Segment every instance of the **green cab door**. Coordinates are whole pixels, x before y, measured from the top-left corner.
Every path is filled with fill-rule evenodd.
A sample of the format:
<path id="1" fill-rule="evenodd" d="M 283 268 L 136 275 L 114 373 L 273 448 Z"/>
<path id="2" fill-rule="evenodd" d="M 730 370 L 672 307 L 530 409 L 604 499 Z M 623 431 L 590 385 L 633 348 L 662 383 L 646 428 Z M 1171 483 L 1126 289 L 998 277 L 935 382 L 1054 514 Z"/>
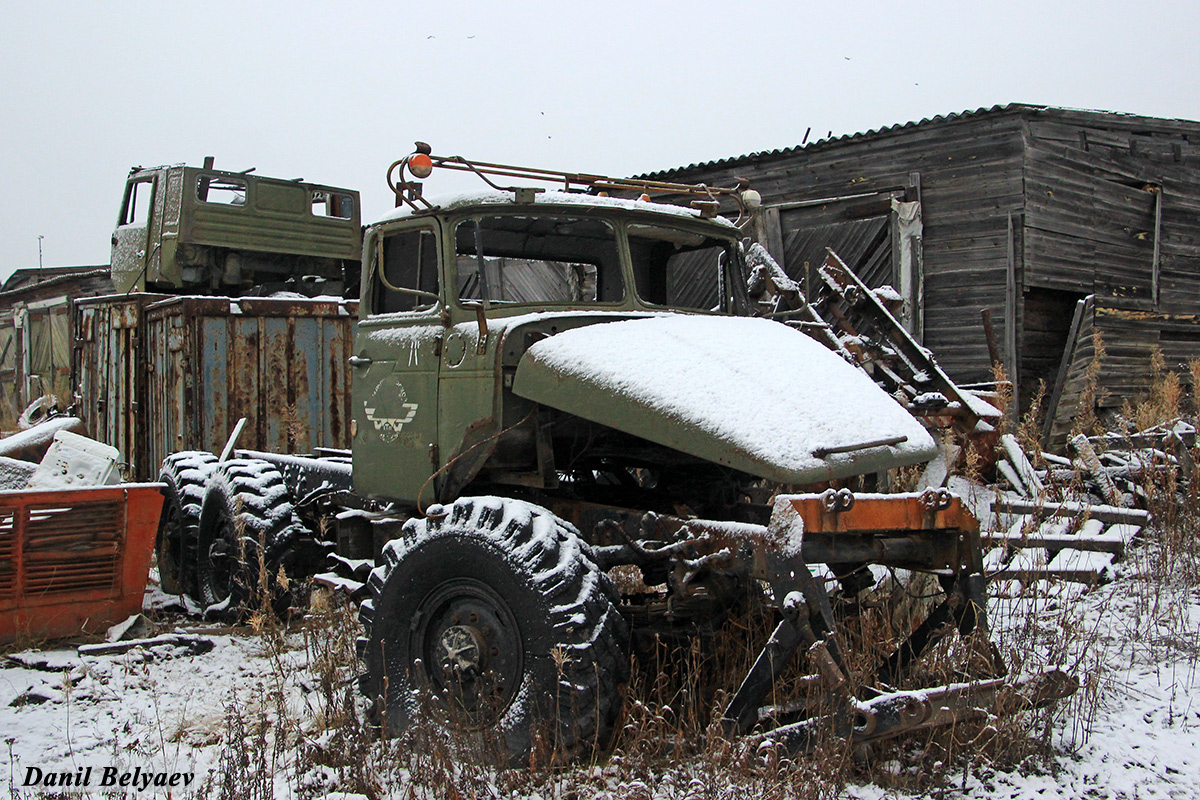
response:
<path id="1" fill-rule="evenodd" d="M 157 198 L 158 172 L 144 172 L 131 177 L 128 182 L 119 220 L 111 239 L 110 264 L 116 292 L 140 291 L 144 289 L 150 236 L 150 228 Z M 161 218 L 161 209 L 157 216 Z"/>
<path id="2" fill-rule="evenodd" d="M 432 479 L 438 455 L 438 380 L 443 331 L 439 290 L 439 233 L 433 221 L 410 221 L 372 233 L 367 243 L 366 268 L 354 354 L 350 360 L 353 371 L 353 462 L 355 491 L 370 497 L 423 505 L 432 502 Z"/>

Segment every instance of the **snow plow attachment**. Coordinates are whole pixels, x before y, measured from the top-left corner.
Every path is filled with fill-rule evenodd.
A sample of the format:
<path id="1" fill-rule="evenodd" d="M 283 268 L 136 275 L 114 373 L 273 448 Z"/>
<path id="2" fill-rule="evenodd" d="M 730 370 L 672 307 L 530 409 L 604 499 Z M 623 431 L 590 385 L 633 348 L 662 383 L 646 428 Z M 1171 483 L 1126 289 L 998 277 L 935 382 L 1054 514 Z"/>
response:
<path id="1" fill-rule="evenodd" d="M 1035 709 L 1070 695 L 1078 689 L 1078 680 L 1059 669 L 1049 669 L 1015 681 L 1004 678 L 952 684 L 920 690 L 883 693 L 864 701 L 850 699 L 836 716 L 805 720 L 779 727 L 755 737 L 756 741 L 773 743 L 789 752 L 803 751 L 811 746 L 818 731 L 830 728 L 857 745 L 894 737 L 920 730 L 988 719 Z"/>
<path id="2" fill-rule="evenodd" d="M 24 637 L 47 639 L 101 631 L 140 610 L 163 501 L 159 484 L 128 484 L 64 490 L 21 490 L 0 492 L 0 644 Z"/>
<path id="3" fill-rule="evenodd" d="M 747 736 L 795 752 L 815 745 L 830 732 L 858 745 L 914 731 L 1042 707 L 1078 689 L 1076 679 L 1054 668 L 1023 678 L 1011 678 L 989 636 L 979 523 L 958 497 L 943 489 L 897 494 L 856 494 L 845 488 L 776 497 L 766 524 L 695 519 L 649 513 L 618 518 L 613 508 L 596 507 L 572 520 L 576 526 L 597 527 L 606 543 L 593 549 L 602 570 L 629 563 L 669 585 L 678 599 L 668 608 L 676 625 L 688 612 L 688 603 L 711 600 L 723 579 L 765 587 L 774 609 L 774 627 L 724 711 L 720 725 L 725 737 Z M 955 633 L 952 659 L 925 658 L 936 644 Z M 954 682 L 930 687 L 938 674 Z"/>

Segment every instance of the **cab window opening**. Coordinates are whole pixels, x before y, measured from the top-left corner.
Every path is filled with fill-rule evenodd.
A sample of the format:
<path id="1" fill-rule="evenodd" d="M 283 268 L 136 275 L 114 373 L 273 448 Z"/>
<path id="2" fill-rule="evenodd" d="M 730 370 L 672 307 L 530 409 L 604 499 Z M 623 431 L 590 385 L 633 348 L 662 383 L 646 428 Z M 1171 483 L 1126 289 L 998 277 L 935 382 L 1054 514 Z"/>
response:
<path id="1" fill-rule="evenodd" d="M 727 312 L 734 308 L 726 269 L 731 262 L 730 243 L 687 231 L 640 224 L 631 224 L 626 228 L 637 293 L 648 304 L 695 310 Z"/>
<path id="2" fill-rule="evenodd" d="M 215 175 L 201 175 L 197 177 L 196 190 L 196 199 L 202 202 L 215 205 L 222 205 L 232 207 L 244 207 L 246 203 L 247 183 L 244 179 Z"/>
<path id="3" fill-rule="evenodd" d="M 490 303 L 618 303 L 625 297 L 614 229 L 607 221 L 597 219 L 564 217 L 528 217 L 513 215 L 494 215 L 464 220 L 457 225 L 455 234 L 458 299 L 465 301 L 485 300 Z"/>
<path id="4" fill-rule="evenodd" d="M 311 201 L 310 206 L 313 216 L 348 220 L 353 217 L 354 208 L 353 197 L 349 194 L 323 190 L 313 190 L 311 194 Z"/>
<path id="5" fill-rule="evenodd" d="M 375 313 L 391 313 L 427 310 L 437 305 L 439 285 L 437 236 L 431 229 L 415 229 L 383 235 L 376 250 L 376 271 L 377 279 Z"/>
<path id="6" fill-rule="evenodd" d="M 148 222 L 153 191 L 153 179 L 143 179 L 141 180 L 131 181 L 128 185 L 125 201 L 122 211 L 120 226 L 136 225 L 144 227 Z"/>

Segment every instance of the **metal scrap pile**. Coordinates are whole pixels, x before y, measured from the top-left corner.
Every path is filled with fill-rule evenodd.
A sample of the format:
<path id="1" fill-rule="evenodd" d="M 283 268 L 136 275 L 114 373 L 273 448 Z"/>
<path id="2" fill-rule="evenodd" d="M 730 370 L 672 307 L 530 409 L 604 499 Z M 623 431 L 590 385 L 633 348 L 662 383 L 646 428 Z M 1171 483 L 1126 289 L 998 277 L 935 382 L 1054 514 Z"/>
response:
<path id="1" fill-rule="evenodd" d="M 162 501 L 158 484 L 123 484 L 117 467 L 117 449 L 69 431 L 81 422 L 71 417 L 55 417 L 0 441 L 0 644 L 24 638 L 54 638 L 98 631 L 140 610 Z"/>
<path id="2" fill-rule="evenodd" d="M 1147 492 L 1156 485 L 1175 493 L 1190 484 L 1196 427 L 1182 420 L 1129 436 L 1073 437 L 1069 442 L 1071 457 L 1035 451 L 1031 457 L 1012 434 L 1000 435 L 999 386 L 965 388 L 955 385 L 938 366 L 932 354 L 916 342 L 895 316 L 887 288 L 871 291 L 835 253 L 829 252 L 813 294 L 807 298 L 760 246 L 749 254 L 768 306 L 857 366 L 930 427 L 948 432 L 943 454 L 927 467 L 917 486 L 918 490 L 939 490 L 963 464 L 959 444 L 970 442 L 981 453 L 995 482 L 991 487 L 955 488 L 980 500 L 973 505 L 983 524 L 983 542 L 992 546 L 985 556 L 985 570 L 993 584 L 993 593 L 1018 595 L 1029 589 L 1046 589 L 1046 582 L 1088 586 L 1112 577 L 1128 546 L 1150 521 Z"/>

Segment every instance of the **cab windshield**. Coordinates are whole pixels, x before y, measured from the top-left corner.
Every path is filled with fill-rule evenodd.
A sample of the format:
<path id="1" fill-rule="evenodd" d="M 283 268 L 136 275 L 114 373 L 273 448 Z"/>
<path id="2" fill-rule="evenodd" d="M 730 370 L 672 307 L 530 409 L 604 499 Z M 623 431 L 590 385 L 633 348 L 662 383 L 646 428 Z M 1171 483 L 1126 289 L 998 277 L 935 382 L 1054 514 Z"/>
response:
<path id="1" fill-rule="evenodd" d="M 486 300 L 491 303 L 533 304 L 556 303 L 619 303 L 625 297 L 614 227 L 605 220 L 564 216 L 490 215 L 463 220 L 455 228 L 455 243 L 457 278 L 456 294 L 460 301 Z"/>
<path id="2" fill-rule="evenodd" d="M 728 312 L 733 310 L 733 298 L 726 272 L 726 265 L 734 263 L 731 242 L 680 229 L 643 224 L 629 224 L 627 233 L 637 293 L 645 303 L 674 308 Z"/>

